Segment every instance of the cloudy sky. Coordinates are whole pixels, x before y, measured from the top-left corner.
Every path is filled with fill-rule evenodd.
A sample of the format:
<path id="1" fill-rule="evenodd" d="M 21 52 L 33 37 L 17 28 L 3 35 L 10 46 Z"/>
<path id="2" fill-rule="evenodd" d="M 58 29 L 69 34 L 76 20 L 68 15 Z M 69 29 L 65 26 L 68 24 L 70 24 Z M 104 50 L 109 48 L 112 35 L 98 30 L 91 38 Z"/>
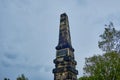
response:
<path id="1" fill-rule="evenodd" d="M 113 22 L 116 29 L 120 29 L 120 0 L 0 0 L 0 80 L 3 80 L 4 77 L 8 77 L 12 80 L 14 80 L 22 73 L 30 79 L 28 80 L 53 80 L 54 77 L 52 73 L 52 69 L 54 68 L 53 60 L 55 57 L 56 52 L 55 47 L 58 43 L 59 27 L 60 18 L 60 14 L 66 12 L 69 18 L 70 31 L 71 31 L 72 44 L 75 50 L 75 57 L 78 64 L 77 67 L 78 71 L 79 69 L 79 73 L 78 77 L 82 76 L 83 74 L 84 59 L 85 57 L 89 57 L 95 54 L 102 54 L 101 50 L 97 47 L 97 43 L 99 39 L 100 40 L 99 36 L 104 30 L 105 24 L 109 24 L 110 20 L 111 21 Z"/>

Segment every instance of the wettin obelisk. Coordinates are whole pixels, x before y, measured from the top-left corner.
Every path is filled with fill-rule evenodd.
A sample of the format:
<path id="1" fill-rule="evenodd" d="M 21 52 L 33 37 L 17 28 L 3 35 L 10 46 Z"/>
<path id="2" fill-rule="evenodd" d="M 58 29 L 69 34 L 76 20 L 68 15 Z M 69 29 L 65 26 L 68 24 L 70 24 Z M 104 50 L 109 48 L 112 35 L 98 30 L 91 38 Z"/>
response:
<path id="1" fill-rule="evenodd" d="M 54 76 L 54 80 L 77 80 L 77 76 L 78 72 L 76 69 L 76 66 L 77 62 L 75 61 L 74 54 L 74 50 L 71 43 L 71 39 L 69 26 L 68 17 L 66 14 L 67 13 L 64 13 L 60 15 L 60 22 L 59 37 L 59 41 L 57 46 L 56 47 L 56 59 L 54 59 L 55 67 L 53 70 Z"/>

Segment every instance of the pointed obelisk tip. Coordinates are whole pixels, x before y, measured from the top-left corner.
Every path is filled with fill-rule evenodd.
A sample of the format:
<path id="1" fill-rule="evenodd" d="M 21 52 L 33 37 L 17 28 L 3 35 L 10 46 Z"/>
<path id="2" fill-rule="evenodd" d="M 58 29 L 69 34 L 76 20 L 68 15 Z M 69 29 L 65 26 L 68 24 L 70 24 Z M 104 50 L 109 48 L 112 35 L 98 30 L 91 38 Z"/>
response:
<path id="1" fill-rule="evenodd" d="M 63 16 L 67 16 L 67 14 L 66 13 L 62 13 L 61 16 L 62 17 Z"/>
<path id="2" fill-rule="evenodd" d="M 57 51 L 58 50 L 66 48 L 70 48 L 73 52 L 75 50 L 72 48 L 71 41 L 70 33 L 69 26 L 68 17 L 66 13 L 64 13 L 60 15 L 60 25 L 59 34 L 59 38 L 58 45 L 56 47 Z"/>

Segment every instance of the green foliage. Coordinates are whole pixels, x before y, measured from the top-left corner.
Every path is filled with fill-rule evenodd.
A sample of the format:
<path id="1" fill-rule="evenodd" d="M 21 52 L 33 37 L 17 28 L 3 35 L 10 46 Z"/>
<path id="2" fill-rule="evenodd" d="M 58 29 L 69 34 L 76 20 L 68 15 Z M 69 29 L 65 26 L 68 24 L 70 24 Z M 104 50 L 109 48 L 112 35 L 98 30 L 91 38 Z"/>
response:
<path id="1" fill-rule="evenodd" d="M 4 78 L 4 80 L 11 80 L 8 78 Z"/>
<path id="2" fill-rule="evenodd" d="M 109 25 L 105 25 L 108 27 L 106 28 L 105 29 L 104 33 L 100 35 L 101 41 L 98 42 L 98 44 L 99 48 L 108 53 L 108 52 L 115 51 L 120 52 L 120 31 L 116 30 L 114 27 L 112 21 Z"/>
<path id="3" fill-rule="evenodd" d="M 99 48 L 106 52 L 105 54 L 101 55 L 95 55 L 92 57 L 86 58 L 85 61 L 85 65 L 83 69 L 84 71 L 84 76 L 78 79 L 81 80 L 120 80 L 120 31 L 116 30 L 114 27 L 112 21 L 109 25 L 105 25 L 108 27 L 106 28 L 105 29 L 104 33 L 100 35 L 101 39 L 102 40 L 98 42 L 98 44 Z"/>
<path id="4" fill-rule="evenodd" d="M 17 80 L 27 80 L 29 79 L 25 77 L 23 73 L 22 75 L 17 78 Z"/>
<path id="5" fill-rule="evenodd" d="M 84 76 L 78 79 L 79 80 L 98 80 L 93 76 L 88 76 L 90 77 Z"/>
<path id="6" fill-rule="evenodd" d="M 27 80 L 29 79 L 25 77 L 23 73 L 22 75 L 17 78 L 16 80 Z M 8 78 L 4 78 L 4 80 L 11 80 Z"/>
<path id="7" fill-rule="evenodd" d="M 118 54 L 115 52 L 109 52 L 111 53 L 107 53 L 102 55 L 96 55 L 92 57 L 88 58 L 85 59 L 85 63 L 84 70 L 85 74 L 83 78 L 82 76 L 79 80 L 120 80 L 120 75 L 119 77 L 120 73 L 120 54 Z"/>
<path id="8" fill-rule="evenodd" d="M 100 35 L 100 36 L 102 40 L 98 42 L 98 44 L 99 48 L 103 50 L 103 51 L 110 52 L 113 50 L 114 50 L 114 44 L 115 46 L 114 42 L 115 44 L 114 36 L 116 36 L 117 30 L 115 30 L 115 29 L 112 22 L 108 25 L 107 26 L 106 24 L 107 28 L 106 27 L 104 33 Z"/>

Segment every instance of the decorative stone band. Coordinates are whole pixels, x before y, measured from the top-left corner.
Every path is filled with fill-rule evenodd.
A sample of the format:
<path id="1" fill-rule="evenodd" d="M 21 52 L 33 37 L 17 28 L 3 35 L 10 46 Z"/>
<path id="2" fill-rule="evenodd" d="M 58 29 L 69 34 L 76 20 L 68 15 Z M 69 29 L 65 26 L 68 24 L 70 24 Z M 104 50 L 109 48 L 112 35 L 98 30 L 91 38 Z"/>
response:
<path id="1" fill-rule="evenodd" d="M 54 58 L 53 62 L 56 64 L 60 64 L 58 63 L 64 64 L 65 60 L 67 62 L 71 62 L 75 65 L 77 65 L 77 62 L 72 58 L 68 56 L 64 56 L 62 60 L 61 58 L 60 60 L 56 58 L 55 60 Z"/>
<path id="2" fill-rule="evenodd" d="M 65 67 L 57 68 L 53 69 L 53 73 L 57 73 L 69 71 L 77 75 L 78 73 L 78 71 L 74 68 L 70 66 Z"/>

